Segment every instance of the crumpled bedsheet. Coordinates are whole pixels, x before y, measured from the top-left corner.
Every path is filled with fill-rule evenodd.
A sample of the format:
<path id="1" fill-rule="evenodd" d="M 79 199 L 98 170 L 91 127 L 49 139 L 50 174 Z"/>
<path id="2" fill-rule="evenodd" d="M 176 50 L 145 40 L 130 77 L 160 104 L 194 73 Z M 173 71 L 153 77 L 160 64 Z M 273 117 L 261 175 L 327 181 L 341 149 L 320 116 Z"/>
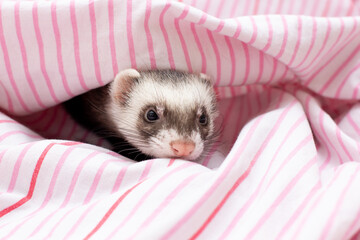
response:
<path id="1" fill-rule="evenodd" d="M 281 0 L 206 0 L 170 1 L 148 0 L 16 1 L 1 0 L 0 8 L 0 239 L 360 239 L 360 1 L 348 0 L 289 1 Z M 106 142 L 76 124 L 60 105 L 67 99 L 110 82 L 117 72 L 130 67 L 140 69 L 168 68 L 205 73 L 212 77 L 217 94 L 220 113 L 217 125 L 223 129 L 218 143 L 214 144 L 209 155 L 197 162 L 169 159 L 155 159 L 137 163 L 109 150 Z"/>

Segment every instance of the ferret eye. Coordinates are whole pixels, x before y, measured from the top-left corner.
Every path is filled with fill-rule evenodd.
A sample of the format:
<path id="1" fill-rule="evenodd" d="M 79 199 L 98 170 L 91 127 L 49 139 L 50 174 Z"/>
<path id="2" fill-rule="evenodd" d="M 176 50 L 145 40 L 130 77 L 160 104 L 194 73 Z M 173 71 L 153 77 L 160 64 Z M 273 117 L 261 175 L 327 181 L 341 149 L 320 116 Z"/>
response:
<path id="1" fill-rule="evenodd" d="M 208 122 L 208 120 L 207 116 L 203 113 L 202 114 L 199 118 L 199 122 L 202 126 L 206 126 Z"/>
<path id="2" fill-rule="evenodd" d="M 159 119 L 159 118 L 156 112 L 154 111 L 156 110 L 151 109 L 147 111 L 145 115 L 145 119 L 149 122 L 153 122 Z"/>

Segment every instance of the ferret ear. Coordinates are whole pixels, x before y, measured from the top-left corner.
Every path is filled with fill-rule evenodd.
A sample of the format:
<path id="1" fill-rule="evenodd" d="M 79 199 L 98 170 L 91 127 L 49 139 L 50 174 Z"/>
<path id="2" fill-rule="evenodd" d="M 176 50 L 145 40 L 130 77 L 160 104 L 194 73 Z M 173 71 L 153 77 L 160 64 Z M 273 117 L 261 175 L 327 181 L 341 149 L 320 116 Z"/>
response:
<path id="1" fill-rule="evenodd" d="M 130 90 L 136 79 L 140 78 L 140 74 L 137 70 L 133 69 L 127 69 L 120 72 L 116 75 L 111 88 L 111 94 L 113 98 L 123 104 L 125 103 L 126 99 Z"/>
<path id="2" fill-rule="evenodd" d="M 199 75 L 200 79 L 201 79 L 205 82 L 206 82 L 211 85 L 213 85 L 213 81 L 211 77 L 203 73 L 199 73 Z"/>

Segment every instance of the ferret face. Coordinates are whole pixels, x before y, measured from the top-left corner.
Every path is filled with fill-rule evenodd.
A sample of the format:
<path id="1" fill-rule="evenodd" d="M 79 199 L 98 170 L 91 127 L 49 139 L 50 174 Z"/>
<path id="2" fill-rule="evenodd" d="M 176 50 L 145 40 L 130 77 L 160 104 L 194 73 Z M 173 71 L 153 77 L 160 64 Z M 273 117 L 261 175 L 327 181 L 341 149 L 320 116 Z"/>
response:
<path id="1" fill-rule="evenodd" d="M 111 89 L 112 100 L 110 104 L 110 113 L 119 133 L 129 142 L 144 153 L 154 157 L 181 158 L 190 160 L 194 160 L 198 158 L 208 150 L 210 144 L 214 139 L 214 120 L 217 115 L 215 94 L 209 80 L 203 75 L 191 74 L 169 70 L 141 72 L 133 70 L 125 76 L 132 76 L 124 81 L 124 76 L 115 79 L 121 79 L 121 82 L 115 80 Z"/>

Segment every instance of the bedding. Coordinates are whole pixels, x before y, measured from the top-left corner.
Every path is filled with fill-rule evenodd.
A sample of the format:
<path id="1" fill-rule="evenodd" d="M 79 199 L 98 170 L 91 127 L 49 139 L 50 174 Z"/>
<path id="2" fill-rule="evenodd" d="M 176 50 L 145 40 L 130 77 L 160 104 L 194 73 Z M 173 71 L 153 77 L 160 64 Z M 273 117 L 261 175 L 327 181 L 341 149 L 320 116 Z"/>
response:
<path id="1" fill-rule="evenodd" d="M 320 0 L 316 1 L 260 0 L 188 0 L 180 1 L 138 0 L 19 1 L 1 0 L 0 8 L 0 239 L 360 239 L 360 3 L 356 0 Z M 213 146 L 210 154 L 198 162 L 170 159 L 155 159 L 136 163 L 108 150 L 109 144 L 75 123 L 60 104 L 77 95 L 110 82 L 116 73 L 126 68 L 149 69 L 166 68 L 205 73 L 212 77 L 217 94 L 220 113 L 218 124 L 223 130 L 218 142 Z"/>

